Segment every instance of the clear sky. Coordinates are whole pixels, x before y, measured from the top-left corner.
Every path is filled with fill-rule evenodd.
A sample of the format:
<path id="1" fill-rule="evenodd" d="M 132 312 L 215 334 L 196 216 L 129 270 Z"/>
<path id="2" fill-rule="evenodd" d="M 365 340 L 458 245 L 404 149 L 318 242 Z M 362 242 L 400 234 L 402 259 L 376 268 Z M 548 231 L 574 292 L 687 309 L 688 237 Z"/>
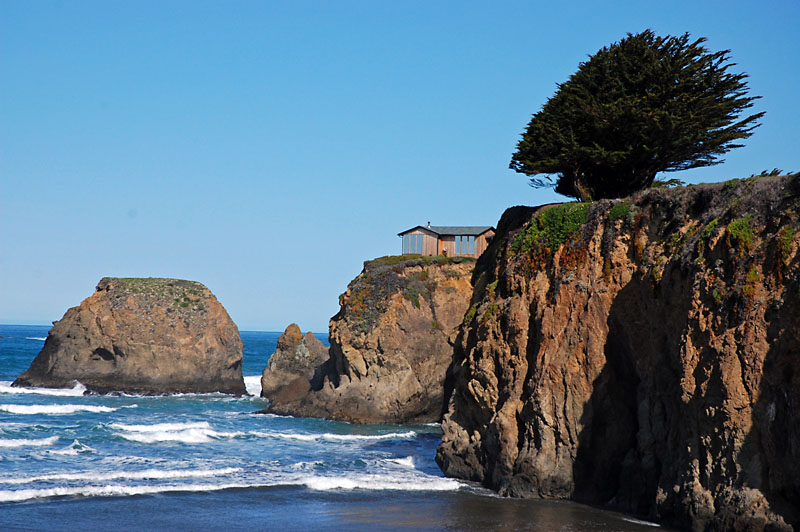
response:
<path id="1" fill-rule="evenodd" d="M 338 298 L 367 259 L 401 252 L 398 232 L 428 221 L 435 225 L 494 225 L 506 207 L 565 200 L 549 191 L 530 188 L 525 177 L 508 169 L 509 159 L 529 118 L 588 55 L 630 33 L 650 28 L 659 34 L 706 36 L 710 50 L 730 49 L 736 71 L 748 72 L 751 93 L 762 96 L 754 110 L 768 113 L 745 147 L 728 153 L 724 165 L 668 175 L 689 182 L 718 181 L 773 169 L 800 171 L 797 126 L 800 122 L 800 56 L 797 37 L 800 1 L 705 1 L 554 2 L 390 1 L 23 1 L 0 1 L 0 323 L 50 323 L 89 295 L 102 276 L 178 277 L 203 282 L 215 293 L 242 330 L 281 330 L 291 322 L 321 333 L 338 309 Z"/>

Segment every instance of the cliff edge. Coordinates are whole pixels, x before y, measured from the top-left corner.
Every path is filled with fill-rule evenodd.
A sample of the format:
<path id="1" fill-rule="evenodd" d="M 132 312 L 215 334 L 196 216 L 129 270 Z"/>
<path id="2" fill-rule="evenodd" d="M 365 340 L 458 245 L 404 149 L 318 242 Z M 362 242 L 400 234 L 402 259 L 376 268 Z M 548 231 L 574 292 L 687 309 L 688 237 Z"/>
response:
<path id="1" fill-rule="evenodd" d="M 307 385 L 308 394 L 287 394 L 286 398 L 272 396 L 269 412 L 307 417 L 318 417 L 364 423 L 402 423 L 439 421 L 443 410 L 443 383 L 446 371 L 452 359 L 452 348 L 447 339 L 462 321 L 472 293 L 470 280 L 475 261 L 457 258 L 402 256 L 377 259 L 365 263 L 362 273 L 350 283 L 346 292 L 340 296 L 340 312 L 331 319 L 329 332 L 330 346 L 329 358 L 315 370 Z"/>
<path id="2" fill-rule="evenodd" d="M 95 292 L 78 306 L 69 309 L 50 331 L 43 347 L 28 369 L 14 381 L 13 386 L 71 387 L 77 379 L 89 390 L 103 393 L 117 391 L 142 393 L 203 392 L 246 393 L 241 370 L 243 345 L 237 328 L 223 307 L 205 286 L 196 282 L 172 279 L 142 278 L 103 278 L 98 284 Z"/>
<path id="3" fill-rule="evenodd" d="M 800 527 L 800 258 L 800 178 L 796 176 L 762 177 L 716 184 L 644 191 L 624 200 L 509 209 L 501 219 L 495 239 L 476 265 L 472 302 L 455 343 L 454 359 L 447 378 L 448 407 L 436 460 L 447 475 L 478 481 L 508 496 L 562 498 L 609 506 L 688 530 L 789 530 Z"/>

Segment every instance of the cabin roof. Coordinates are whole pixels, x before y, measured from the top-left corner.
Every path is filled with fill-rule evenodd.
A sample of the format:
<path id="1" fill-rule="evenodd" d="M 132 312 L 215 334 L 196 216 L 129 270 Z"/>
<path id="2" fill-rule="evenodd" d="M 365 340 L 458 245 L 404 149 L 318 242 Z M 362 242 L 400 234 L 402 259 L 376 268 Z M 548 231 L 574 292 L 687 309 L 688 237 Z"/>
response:
<path id="1" fill-rule="evenodd" d="M 420 228 L 434 233 L 440 236 L 455 236 L 459 235 L 474 236 L 478 236 L 490 230 L 494 230 L 494 227 L 490 226 L 446 226 L 418 225 L 402 232 L 398 233 L 398 237 Z"/>

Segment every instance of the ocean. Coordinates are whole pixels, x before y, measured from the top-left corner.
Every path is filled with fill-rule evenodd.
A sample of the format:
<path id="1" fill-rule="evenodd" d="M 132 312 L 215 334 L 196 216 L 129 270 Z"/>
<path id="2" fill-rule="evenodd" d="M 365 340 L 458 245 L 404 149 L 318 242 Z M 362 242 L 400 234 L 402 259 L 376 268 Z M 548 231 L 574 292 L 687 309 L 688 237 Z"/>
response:
<path id="1" fill-rule="evenodd" d="M 167 396 L 117 395 L 85 395 L 81 384 L 65 390 L 11 388 L 10 383 L 28 367 L 43 345 L 49 327 L 0 325 L 0 527 L 4 530 L 210 530 L 228 531 L 281 530 L 436 530 L 622 531 L 653 530 L 657 525 L 612 512 L 563 501 L 504 499 L 476 485 L 444 477 L 433 460 L 441 432 L 438 425 L 363 425 L 255 413 L 268 405 L 259 395 L 261 373 L 280 333 L 243 331 L 244 352 L 243 371 L 250 396 L 236 397 L 218 394 L 183 394 Z"/>

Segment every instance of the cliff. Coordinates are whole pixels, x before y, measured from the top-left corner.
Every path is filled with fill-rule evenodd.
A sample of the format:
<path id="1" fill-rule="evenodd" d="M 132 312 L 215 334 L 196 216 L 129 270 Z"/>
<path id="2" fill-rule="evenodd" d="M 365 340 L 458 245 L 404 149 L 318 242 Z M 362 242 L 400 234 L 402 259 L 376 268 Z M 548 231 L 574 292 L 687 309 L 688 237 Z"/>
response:
<path id="1" fill-rule="evenodd" d="M 262 374 L 261 384 L 262 388 L 261 396 L 268 399 L 274 408 L 290 404 L 303 399 L 310 391 L 312 386 L 318 386 L 321 375 L 321 369 L 329 357 L 328 348 L 309 331 L 304 336 L 297 324 L 290 324 L 278 339 L 276 350 L 270 357 L 267 365 Z"/>
<path id="2" fill-rule="evenodd" d="M 340 298 L 340 312 L 329 322 L 330 355 L 324 364 L 315 368 L 316 376 L 309 381 L 307 395 L 286 400 L 276 399 L 269 407 L 270 412 L 308 417 L 318 417 L 364 423 L 398 423 L 439 421 L 443 408 L 443 381 L 452 357 L 452 348 L 448 343 L 448 337 L 462 321 L 472 290 L 470 281 L 474 260 L 406 256 L 377 259 L 366 263 L 361 274 L 350 283 L 347 290 Z"/>
<path id="3" fill-rule="evenodd" d="M 70 387 L 77 379 L 90 390 L 99 392 L 122 391 L 146 393 L 203 392 L 245 393 L 241 367 L 243 346 L 236 326 L 211 292 L 200 283 L 175 279 L 103 278 L 96 287 L 96 291 L 77 307 L 70 308 L 61 320 L 54 323 L 42 349 L 29 368 L 15 380 L 14 386 Z"/>
<path id="4" fill-rule="evenodd" d="M 448 406 L 436 460 L 447 475 L 478 481 L 506 496 L 562 498 L 609 506 L 688 530 L 789 530 L 800 525 L 800 232 L 800 177 L 758 177 L 719 184 L 644 191 L 624 200 L 507 210 L 492 245 L 477 263 L 471 305 L 455 343 L 454 359 L 447 378 Z"/>

